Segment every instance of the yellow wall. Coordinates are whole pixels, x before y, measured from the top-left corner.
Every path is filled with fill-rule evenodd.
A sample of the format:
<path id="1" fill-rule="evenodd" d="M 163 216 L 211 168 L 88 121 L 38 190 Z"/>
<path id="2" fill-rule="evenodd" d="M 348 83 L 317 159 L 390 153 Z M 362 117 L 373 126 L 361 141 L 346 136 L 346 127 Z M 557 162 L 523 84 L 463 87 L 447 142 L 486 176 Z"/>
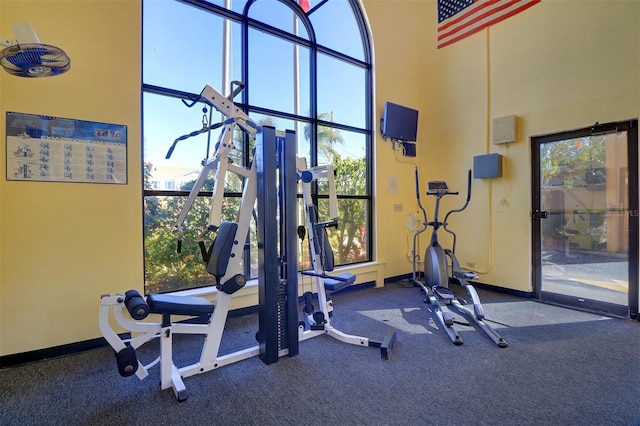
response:
<path id="1" fill-rule="evenodd" d="M 436 50 L 436 0 L 363 0 L 375 40 L 376 112 L 380 116 L 386 100 L 420 109 L 418 157 L 423 188 L 428 179 L 447 179 L 453 188 L 464 190 L 466 175 L 473 156 L 495 151 L 505 155 L 505 177 L 489 181 L 474 181 L 474 194 L 470 209 L 452 223 L 459 235 L 459 258 L 486 272 L 480 281 L 523 291 L 531 291 L 529 136 L 587 126 L 594 123 L 639 117 L 640 92 L 639 33 L 640 2 L 546 0 L 519 15 L 447 48 Z M 39 80 L 17 78 L 0 71 L 0 156 L 5 156 L 5 112 L 15 111 L 128 125 L 128 185 L 96 185 L 5 181 L 5 159 L 0 160 L 0 355 L 13 354 L 101 337 L 96 324 L 100 294 L 143 287 L 141 195 L 140 48 L 140 1 L 22 1 L 0 0 L 0 34 L 7 36 L 14 22 L 29 20 L 44 42 L 63 47 L 72 58 L 72 71 L 58 77 Z M 375 142 L 376 174 L 375 186 L 376 252 L 385 278 L 410 273 L 411 234 L 404 225 L 410 212 L 417 211 L 414 188 L 414 164 L 399 155 L 378 135 Z M 507 148 L 487 144 L 490 119 L 511 114 L 520 116 L 519 140 Z M 389 177 L 397 179 L 397 193 L 388 192 Z M 496 210 L 502 198 L 508 202 L 501 213 Z M 402 212 L 394 212 L 393 204 L 402 204 Z"/>
<path id="2" fill-rule="evenodd" d="M 482 282 L 522 291 L 532 291 L 531 266 L 531 172 L 530 137 L 538 135 L 590 126 L 597 121 L 601 123 L 637 118 L 640 113 L 640 1 L 587 1 L 545 0 L 522 13 L 443 49 L 436 50 L 435 1 L 388 1 L 370 0 L 365 3 L 372 25 L 376 44 L 378 104 L 379 113 L 385 100 L 397 100 L 420 110 L 419 153 L 422 193 L 427 179 L 445 179 L 454 190 L 466 191 L 466 170 L 473 167 L 473 156 L 494 152 L 504 155 L 502 179 L 473 180 L 473 195 L 469 209 L 449 221 L 458 235 L 457 255 L 462 265 L 474 264 Z M 380 221 L 378 236 L 380 255 L 393 275 L 405 268 L 402 229 L 414 196 L 409 190 L 395 197 L 386 193 L 385 173 L 399 175 L 398 187 L 413 188 L 413 176 L 396 164 L 388 171 L 389 148 L 378 138 L 378 218 L 398 221 L 389 233 Z M 518 141 L 508 146 L 489 144 L 491 119 L 512 114 L 519 116 Z M 405 197 L 405 212 L 401 214 L 388 213 L 392 204 Z M 461 205 L 465 199 L 452 197 L 443 201 L 444 211 Z M 432 212 L 433 202 L 422 197 L 428 212 Z M 422 252 L 428 240 L 422 237 Z"/>
<path id="3" fill-rule="evenodd" d="M 71 58 L 71 71 L 52 78 L 36 79 L 18 78 L 0 70 L 0 156 L 0 236 L 0 355 L 25 352 L 99 337 L 97 318 L 100 294 L 143 287 L 142 264 L 140 77 L 140 45 L 141 7 L 137 1 L 17 1 L 1 0 L 0 5 L 0 31 L 4 37 L 12 37 L 12 27 L 15 22 L 29 21 L 43 42 L 63 48 Z M 11 111 L 120 124 L 128 126 L 128 185 L 115 185 L 5 181 L 6 111 Z"/>
<path id="4" fill-rule="evenodd" d="M 423 90 L 432 73 L 425 65 L 423 40 L 431 40 L 431 30 L 436 27 L 428 23 L 425 17 L 433 15 L 435 5 L 427 1 L 396 1 L 364 0 L 364 4 L 373 35 L 375 52 L 374 64 L 376 84 L 375 88 L 376 115 L 382 117 L 385 102 L 389 101 L 419 110 L 419 122 L 417 148 L 418 158 L 404 157 L 400 152 L 394 152 L 391 141 L 384 141 L 377 131 L 375 142 L 375 229 L 374 236 L 377 249 L 377 259 L 383 264 L 384 277 L 392 277 L 412 272 L 410 253 L 413 233 L 405 226 L 409 213 L 418 211 L 415 196 L 414 173 L 419 157 L 427 154 L 428 133 L 426 129 L 433 125 L 429 117 L 434 106 Z M 390 179 L 397 181 L 396 192 L 390 191 Z M 402 211 L 394 211 L 394 204 L 402 204 Z M 379 121 L 373 124 L 378 127 Z"/>
<path id="5" fill-rule="evenodd" d="M 2 207 L 4 203 L 2 198 L 3 190 L 3 177 L 0 176 L 0 357 L 4 354 L 2 341 L 3 329 L 2 311 L 3 303 L 3 286 L 2 259 L 4 259 L 3 252 L 3 229 L 2 222 L 3 224 L 2 213 L 3 209 Z M 2 104 L 3 80 L 0 76 L 0 117 L 0 128 L 4 128 L 5 118 Z M 0 168 L 0 175 L 6 170 L 2 168 L 6 168 L 5 153 L 3 152 L 4 146 L 4 142 L 0 142 Z M 0 1 L 0 37 L 3 37 L 2 10 L 2 4 Z M 3 141 L 5 138 L 5 130 L 0 130 L 0 137 Z"/>

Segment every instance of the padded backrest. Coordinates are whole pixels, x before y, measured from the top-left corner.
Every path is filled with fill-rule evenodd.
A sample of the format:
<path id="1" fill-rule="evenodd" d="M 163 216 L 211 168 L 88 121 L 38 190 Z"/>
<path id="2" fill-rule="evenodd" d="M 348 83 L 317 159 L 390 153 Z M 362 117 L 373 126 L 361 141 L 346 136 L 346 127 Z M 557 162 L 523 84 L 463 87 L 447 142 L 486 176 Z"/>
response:
<path id="1" fill-rule="evenodd" d="M 326 229 L 321 225 L 317 225 L 318 219 L 317 211 L 315 206 L 308 206 L 308 212 L 311 224 L 312 224 L 314 235 L 316 253 L 318 253 L 323 271 L 328 272 L 333 271 L 334 267 L 334 254 L 331 245 L 330 246 L 328 235 Z"/>
<path id="2" fill-rule="evenodd" d="M 210 249 L 209 258 L 207 265 L 207 271 L 216 277 L 218 284 L 221 278 L 226 274 L 227 267 L 231 256 L 231 252 L 233 248 L 238 224 L 234 222 L 221 222 L 217 235 Z"/>
<path id="3" fill-rule="evenodd" d="M 334 270 L 334 254 L 331 245 L 330 246 L 328 235 L 325 228 L 320 228 L 317 233 L 320 239 L 319 243 L 320 247 L 320 256 L 323 269 L 326 273 Z"/>

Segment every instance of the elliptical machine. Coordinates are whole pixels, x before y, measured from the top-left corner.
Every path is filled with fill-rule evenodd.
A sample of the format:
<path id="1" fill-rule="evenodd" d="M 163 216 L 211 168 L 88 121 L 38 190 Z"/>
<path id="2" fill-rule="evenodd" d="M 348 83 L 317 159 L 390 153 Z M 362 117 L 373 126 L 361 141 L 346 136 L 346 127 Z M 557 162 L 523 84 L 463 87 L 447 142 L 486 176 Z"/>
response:
<path id="1" fill-rule="evenodd" d="M 445 195 L 459 195 L 459 193 L 450 191 L 445 181 L 429 181 L 426 195 L 436 196 L 433 221 L 429 222 L 426 211 L 421 203 L 418 170 L 416 166 L 415 172 L 416 194 L 419 207 L 423 214 L 423 226 L 414 234 L 413 243 L 413 284 L 419 286 L 425 294 L 425 302 L 434 305 L 437 319 L 451 340 L 456 345 L 462 345 L 463 341 L 454 327 L 454 318 L 450 308 L 466 318 L 469 322 L 474 324 L 490 338 L 498 347 L 503 348 L 508 346 L 507 342 L 492 328 L 485 322 L 484 311 L 475 288 L 468 281 L 479 277 L 473 272 L 463 272 L 455 255 L 457 235 L 447 227 L 447 221 L 451 214 L 462 212 L 467 208 L 471 198 L 471 170 L 468 171 L 468 184 L 467 197 L 464 205 L 460 208 L 449 211 L 445 216 L 443 222 L 438 220 L 440 201 Z M 415 253 L 418 236 L 427 230 L 428 226 L 432 226 L 431 242 L 425 252 L 424 261 L 424 284 L 417 279 Z M 450 283 L 464 287 L 473 305 L 473 311 L 464 306 L 468 303 L 462 299 L 457 298 L 449 287 Z M 453 242 L 452 249 L 445 249 L 439 244 L 437 231 L 442 228 L 453 236 Z M 451 265 L 451 275 L 449 268 Z"/>

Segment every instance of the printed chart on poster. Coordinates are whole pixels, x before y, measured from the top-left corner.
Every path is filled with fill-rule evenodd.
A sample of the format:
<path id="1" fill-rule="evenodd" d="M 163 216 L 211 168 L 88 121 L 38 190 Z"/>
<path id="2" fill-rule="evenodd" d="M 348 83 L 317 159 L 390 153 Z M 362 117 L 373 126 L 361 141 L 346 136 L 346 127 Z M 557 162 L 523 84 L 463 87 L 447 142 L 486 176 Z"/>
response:
<path id="1" fill-rule="evenodd" d="M 102 123 L 13 112 L 6 112 L 7 137 L 6 152 L 7 180 L 123 184 L 127 184 L 127 127 L 122 125 Z"/>

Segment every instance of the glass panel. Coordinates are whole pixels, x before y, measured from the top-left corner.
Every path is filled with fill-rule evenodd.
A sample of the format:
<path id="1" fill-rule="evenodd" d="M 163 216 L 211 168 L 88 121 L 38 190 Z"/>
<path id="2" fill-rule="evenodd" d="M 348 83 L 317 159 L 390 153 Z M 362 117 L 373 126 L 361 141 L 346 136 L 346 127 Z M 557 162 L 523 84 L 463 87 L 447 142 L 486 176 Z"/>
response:
<path id="1" fill-rule="evenodd" d="M 310 125 L 299 121 L 287 119 L 266 114 L 262 114 L 253 112 L 250 115 L 252 119 L 262 126 L 270 126 L 279 131 L 294 130 L 296 133 L 298 142 L 297 149 L 297 157 L 305 157 L 307 167 L 311 167 L 311 153 L 309 139 Z M 302 190 L 301 185 L 298 185 L 298 193 L 301 194 Z"/>
<path id="2" fill-rule="evenodd" d="M 245 259 L 249 258 L 250 269 L 248 272 L 248 279 L 258 279 L 258 261 L 259 263 L 258 250 L 257 237 L 256 222 L 251 220 L 249 231 L 249 252 L 245 254 Z M 245 275 L 247 273 L 245 270 Z"/>
<path id="3" fill-rule="evenodd" d="M 314 11 L 309 17 L 313 25 L 317 43 L 321 45 L 360 60 L 364 61 L 364 53 L 363 42 L 358 23 L 355 18 L 353 10 L 348 0 L 331 0 L 322 5 L 318 10 Z M 337 27 L 341 30 L 336 31 Z"/>
<path id="4" fill-rule="evenodd" d="M 214 155 L 214 148 L 222 129 L 217 129 L 191 137 L 178 141 L 170 158 L 166 159 L 167 152 L 176 139 L 202 128 L 203 114 L 209 120 L 209 111 L 204 113 L 201 104 L 188 109 L 179 99 L 158 95 L 145 93 L 143 99 L 145 112 L 143 121 L 144 127 L 144 162 L 147 169 L 145 176 L 146 180 L 160 182 L 154 189 L 171 189 L 166 185 L 170 185 L 177 190 L 190 190 L 195 182 L 202 168 L 202 161 Z M 235 143 L 235 149 L 231 151 L 229 157 L 237 164 L 242 164 L 242 131 L 237 127 L 234 137 Z M 240 182 L 236 175 L 228 173 L 226 191 L 241 191 Z M 210 191 L 214 185 L 210 182 L 203 187 L 202 191 Z M 220 120 L 215 110 L 210 120 Z"/>
<path id="5" fill-rule="evenodd" d="M 258 113 L 254 112 L 250 112 L 250 117 L 262 126 L 270 126 L 279 131 L 293 130 L 296 132 L 298 141 L 297 152 L 297 156 L 307 158 L 307 164 L 310 165 L 310 153 L 309 136 L 310 126 L 302 122 L 288 119 L 271 115 Z"/>
<path id="6" fill-rule="evenodd" d="M 177 234 L 175 230 L 175 222 L 184 204 L 186 197 L 173 196 L 168 197 L 154 196 L 145 196 L 144 201 L 145 292 L 164 292 L 213 285 L 214 279 L 207 271 L 203 262 L 198 244 L 201 232 L 205 229 L 208 220 L 210 201 L 209 197 L 199 197 L 195 200 L 183 225 L 184 236 L 181 253 L 177 253 Z M 223 203 L 222 220 L 235 221 L 239 210 L 240 198 L 234 197 L 226 197 Z M 216 233 L 212 233 L 204 240 L 207 248 L 212 244 Z M 255 236 L 255 228 L 251 234 Z"/>
<path id="7" fill-rule="evenodd" d="M 334 252 L 336 265 L 343 265 L 353 263 L 361 262 L 369 260 L 368 255 L 368 232 L 367 213 L 368 200 L 358 199 L 338 199 L 338 206 L 339 215 L 338 222 L 338 228 L 327 228 L 327 232 Z M 320 199 L 318 202 L 318 209 L 320 221 L 326 220 L 322 218 L 328 218 L 328 199 Z"/>
<path id="8" fill-rule="evenodd" d="M 143 83 L 199 94 L 205 84 L 210 84 L 222 93 L 226 93 L 228 89 L 221 90 L 222 78 L 222 39 L 224 19 L 216 15 L 179 2 L 170 1 L 145 1 L 143 11 Z M 230 78 L 237 80 L 241 79 L 240 54 L 240 24 L 232 22 L 231 51 Z"/>
<path id="9" fill-rule="evenodd" d="M 293 129 L 295 125 L 295 121 L 288 119 L 267 114 L 264 114 L 250 111 L 249 114 L 252 119 L 262 126 L 269 126 L 273 127 L 277 130 L 282 131 Z"/>
<path id="10" fill-rule="evenodd" d="M 202 121 L 203 117 L 202 104 L 187 108 L 179 99 L 146 93 L 143 95 L 144 163 L 150 163 L 156 167 L 164 167 L 183 168 L 185 173 L 201 170 L 201 160 L 207 157 L 207 134 L 205 133 L 178 142 L 170 158 L 166 159 L 167 154 L 173 143 L 177 138 L 202 128 Z M 213 130 L 210 137 L 214 143 L 217 138 L 217 134 Z M 206 113 L 207 120 L 210 115 Z M 210 152 L 214 144 L 212 142 Z"/>
<path id="11" fill-rule="evenodd" d="M 212 12 L 179 2 L 170 1 L 145 1 L 143 11 L 143 83 L 198 94 L 207 83 L 223 93 L 228 93 L 222 70 L 224 19 Z M 367 70 L 322 53 L 318 58 L 318 118 L 325 122 L 335 122 L 363 129 L 364 133 L 345 131 L 327 125 L 317 128 L 319 164 L 333 163 L 337 173 L 336 185 L 339 195 L 367 196 L 366 129 L 367 77 Z M 202 161 L 211 156 L 219 134 L 216 130 L 179 141 L 170 159 L 165 159 L 168 149 L 177 138 L 203 128 L 202 103 L 188 109 L 179 99 L 151 94 L 143 94 L 143 128 L 145 175 L 145 189 L 168 190 L 190 190 L 199 174 Z M 213 280 L 202 264 L 196 240 L 208 219 L 209 197 L 198 198 L 184 223 L 185 237 L 182 255 L 175 253 L 176 238 L 174 224 L 186 197 L 147 197 L 145 201 L 145 283 L 148 291 L 166 291 L 212 284 Z M 311 50 L 270 34 L 249 28 L 248 73 L 246 80 L 250 105 L 289 114 L 311 118 Z M 311 6 L 322 5 L 308 17 L 319 27 L 321 45 L 364 61 L 363 45 L 359 27 L 349 1 L 338 0 L 322 3 L 312 0 Z M 341 198 L 339 204 L 342 228 L 331 231 L 338 264 L 368 260 L 367 221 L 366 214 L 369 200 Z M 309 35 L 294 11 L 278 0 L 258 0 L 250 7 L 249 16 L 280 30 L 308 39 Z M 294 129 L 298 136 L 298 155 L 306 157 L 311 167 L 311 140 L 316 128 L 307 122 L 285 119 L 271 115 L 251 113 L 252 118 L 262 125 L 271 125 L 279 130 Z M 242 80 L 241 25 L 233 21 L 231 28 L 229 80 Z M 257 277 L 257 251 L 255 223 L 252 223 L 244 261 L 246 276 Z M 226 197 L 223 208 L 223 220 L 236 220 L 239 198 Z M 248 0 L 211 0 L 210 3 L 242 13 Z M 237 193 L 241 191 L 241 179 L 228 173 L 225 189 Z M 234 164 L 244 164 L 241 149 L 232 151 Z M 243 145 L 243 136 L 239 131 L 234 137 L 236 149 Z M 211 119 L 206 112 L 207 125 L 221 120 L 215 110 Z M 202 189 L 211 190 L 214 182 L 210 176 Z M 320 194 L 327 194 L 326 184 L 320 184 Z"/>
<path id="12" fill-rule="evenodd" d="M 206 224 L 207 216 L 203 214 L 198 216 L 198 211 L 208 211 L 208 206 L 204 198 L 196 200 L 191 216 L 184 227 L 185 233 L 181 254 L 176 252 L 177 236 L 174 225 L 183 203 L 184 197 L 144 197 L 144 248 L 145 270 L 145 291 L 153 293 L 170 291 L 180 289 L 211 285 L 214 281 L 212 276 L 208 274 L 204 266 L 197 243 L 199 233 Z"/>
<path id="13" fill-rule="evenodd" d="M 337 195 L 367 195 L 367 187 L 366 134 L 352 132 L 324 126 L 318 126 L 318 164 L 333 164 L 336 176 L 335 182 Z M 323 180 L 318 186 L 318 193 L 327 194 L 329 189 Z"/>
<path id="14" fill-rule="evenodd" d="M 622 305 L 628 305 L 629 207 L 628 190 L 627 132 L 620 132 L 547 143 L 540 145 L 541 183 L 541 210 L 548 212 L 548 218 L 541 221 L 542 273 L 542 291 Z"/>
<path id="15" fill-rule="evenodd" d="M 229 81 L 224 81 L 213 79 L 208 81 L 208 83 L 226 96 L 230 93 L 229 85 L 231 81 L 242 81 L 242 27 L 240 23 L 229 21 L 231 34 L 229 45 L 229 54 L 230 58 Z M 233 100 L 239 103 L 242 99 L 242 93 Z M 220 86 L 215 85 L 220 84 Z"/>
<path id="16" fill-rule="evenodd" d="M 247 0 L 216 0 L 217 2 L 221 2 L 225 4 L 225 6 L 224 7 L 238 13 L 243 13 L 245 6 L 246 6 Z M 232 3 L 228 6 L 227 3 Z"/>
<path id="17" fill-rule="evenodd" d="M 313 265 L 312 265 L 310 248 L 309 237 L 306 232 L 306 212 L 303 199 L 301 197 L 297 199 L 298 208 L 297 206 L 297 216 L 298 214 L 297 222 L 298 226 L 302 226 L 305 227 L 305 233 L 302 238 L 299 238 L 298 255 L 298 270 L 309 270 L 313 269 Z M 302 282 L 307 281 L 307 286 L 310 283 L 315 283 L 315 278 L 310 278 L 307 276 L 302 276 Z"/>
<path id="18" fill-rule="evenodd" d="M 206 0 L 207 3 L 213 4 L 233 11 L 239 13 L 243 13 L 244 8 L 248 0 Z"/>
<path id="19" fill-rule="evenodd" d="M 362 128 L 366 128 L 366 71 L 362 68 L 333 57 L 322 54 L 318 54 L 317 66 L 318 70 L 318 89 L 317 93 L 318 111 L 318 118 L 324 120 Z"/>
<path id="20" fill-rule="evenodd" d="M 308 40 L 309 36 L 304 25 L 303 25 L 295 12 L 284 3 L 278 0 L 259 0 L 252 4 L 249 10 L 248 16 L 261 22 L 288 33 L 297 35 L 302 38 Z"/>
<path id="21" fill-rule="evenodd" d="M 309 92 L 309 49 L 302 47 L 298 47 L 299 61 L 298 85 L 300 94 L 297 106 L 294 94 L 296 83 L 294 65 L 294 53 L 296 45 L 290 42 L 256 30 L 249 30 L 249 76 L 248 80 L 249 92 L 249 104 L 278 111 L 294 114 L 309 116 L 310 109 Z"/>

